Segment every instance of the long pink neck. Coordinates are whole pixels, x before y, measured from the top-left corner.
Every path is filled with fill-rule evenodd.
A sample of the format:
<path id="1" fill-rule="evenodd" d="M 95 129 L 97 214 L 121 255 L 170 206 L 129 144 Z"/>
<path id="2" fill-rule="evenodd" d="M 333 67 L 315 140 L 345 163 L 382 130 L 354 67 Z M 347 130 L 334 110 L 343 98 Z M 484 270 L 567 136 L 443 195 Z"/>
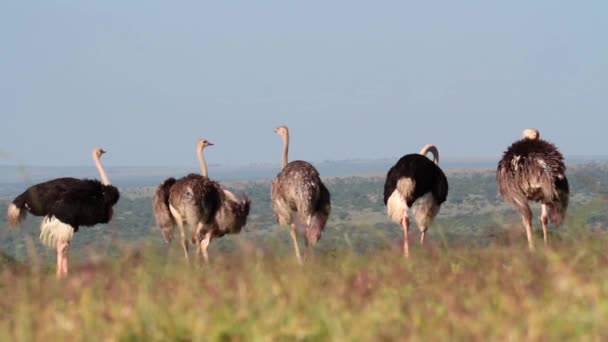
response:
<path id="1" fill-rule="evenodd" d="M 285 135 L 281 136 L 283 137 L 283 145 L 282 164 L 282 168 L 286 168 L 285 167 L 288 163 L 289 142 L 289 132 L 286 132 Z"/>
<path id="2" fill-rule="evenodd" d="M 197 152 L 201 170 L 201 172 L 204 177 L 208 177 L 208 171 L 207 166 L 203 153 L 203 148 L 201 147 L 197 147 Z"/>
<path id="3" fill-rule="evenodd" d="M 104 169 L 100 161 L 100 159 L 95 152 L 94 154 L 93 152 L 93 158 L 94 160 L 99 173 L 103 184 L 106 185 L 110 185 L 110 182 Z"/>
<path id="4" fill-rule="evenodd" d="M 438 150 L 436 146 L 431 144 L 426 144 L 428 145 L 423 146 L 419 153 L 419 154 L 424 155 L 428 154 L 430 151 L 433 155 L 433 159 L 434 163 L 438 165 L 439 163 L 439 154 Z"/>

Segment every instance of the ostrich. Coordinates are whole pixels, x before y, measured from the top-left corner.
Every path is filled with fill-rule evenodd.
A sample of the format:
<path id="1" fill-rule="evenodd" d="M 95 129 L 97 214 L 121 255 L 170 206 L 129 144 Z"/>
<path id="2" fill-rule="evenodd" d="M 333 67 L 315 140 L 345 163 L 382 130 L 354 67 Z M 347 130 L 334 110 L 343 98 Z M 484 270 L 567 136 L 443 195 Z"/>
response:
<path id="1" fill-rule="evenodd" d="M 240 200 L 230 191 L 219 186 L 223 194 L 221 204 L 216 214 L 212 228 L 206 232 L 198 232 L 198 236 L 194 236 L 193 239 L 198 246 L 197 253 L 202 254 L 206 262 L 208 262 L 208 257 L 207 248 L 212 238 L 219 238 L 226 234 L 238 234 L 246 224 L 248 215 L 250 210 L 250 199 L 244 194 Z M 208 178 L 208 170 L 205 159 L 202 153 L 202 147 L 205 143 L 205 138 L 198 141 L 197 149 L 198 157 L 202 175 Z"/>
<path id="2" fill-rule="evenodd" d="M 283 141 L 282 169 L 273 181 L 271 187 L 271 202 L 272 208 L 280 225 L 291 226 L 291 235 L 298 263 L 303 264 L 297 241 L 297 227 L 304 225 L 306 246 L 313 245 L 321 238 L 321 234 L 328 219 L 331 210 L 330 199 L 330 193 L 323 183 L 317 170 L 310 163 L 303 161 L 293 161 L 288 163 L 289 137 L 289 131 L 287 126 L 282 126 L 275 129 L 275 133 L 281 136 Z"/>
<path id="3" fill-rule="evenodd" d="M 224 189 L 217 183 L 208 178 L 207 166 L 203 154 L 203 148 L 214 145 L 203 138 L 197 142 L 197 154 L 199 159 L 202 175 L 191 174 L 179 180 L 172 178 L 165 180 L 157 189 L 154 196 L 154 210 L 157 223 L 160 227 L 164 240 L 170 243 L 173 235 L 173 229 L 176 223 L 180 229 L 185 256 L 188 260 L 188 242 L 186 238 L 183 223 L 187 222 L 193 231 L 191 232 L 192 242 L 196 244 L 197 254 L 202 254 L 206 263 L 208 259 L 207 247 L 213 237 L 220 237 L 226 234 L 234 234 L 239 233 L 246 222 L 250 207 L 250 201 L 245 195 L 239 200 L 230 192 Z"/>
<path id="4" fill-rule="evenodd" d="M 439 166 L 439 156 L 438 149 L 433 145 L 424 145 L 419 154 L 409 154 L 402 157 L 388 172 L 384 188 L 384 202 L 387 207 L 387 214 L 393 221 L 401 225 L 403 230 L 403 252 L 405 257 L 409 257 L 409 242 L 408 237 L 410 222 L 408 212 L 409 208 L 413 209 L 416 222 L 421 232 L 420 244 L 424 244 L 425 234 L 435 216 L 438 214 L 441 205 L 446 199 L 448 191 L 448 183 L 445 175 Z M 430 151 L 433 155 L 433 162 L 425 156 Z"/>
<path id="5" fill-rule="evenodd" d="M 119 199 L 119 192 L 117 188 L 111 185 L 100 161 L 100 157 L 105 151 L 100 148 L 95 148 L 92 153 L 96 165 L 102 181 L 85 179 L 67 178 L 58 178 L 34 185 L 15 198 L 8 209 L 8 221 L 10 226 L 17 226 L 25 217 L 28 211 L 32 214 L 38 216 L 44 216 L 41 226 L 40 238 L 43 243 L 56 248 L 57 256 L 57 268 L 56 273 L 59 278 L 68 275 L 68 249 L 74 233 L 78 231 L 80 226 L 91 226 L 102 223 L 107 223 L 111 220 L 113 212 L 112 208 Z"/>
<path id="6" fill-rule="evenodd" d="M 522 217 L 527 236 L 529 249 L 534 251 L 534 245 L 532 235 L 532 213 L 527 201 L 541 202 L 541 223 L 543 231 L 544 244 L 547 245 L 547 224 L 549 219 L 556 225 L 560 225 L 564 220 L 569 198 L 569 185 L 565 174 L 566 168 L 564 164 L 563 157 L 555 145 L 540 138 L 539 130 L 527 129 L 523 131 L 523 138 L 513 143 L 504 153 L 498 164 L 496 176 L 499 191 L 502 197 L 516 208 Z"/>

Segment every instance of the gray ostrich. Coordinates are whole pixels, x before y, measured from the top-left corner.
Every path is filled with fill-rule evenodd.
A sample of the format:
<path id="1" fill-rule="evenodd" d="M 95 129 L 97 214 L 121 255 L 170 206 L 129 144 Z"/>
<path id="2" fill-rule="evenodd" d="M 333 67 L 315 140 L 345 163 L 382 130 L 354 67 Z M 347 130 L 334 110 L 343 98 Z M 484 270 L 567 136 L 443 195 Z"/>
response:
<path id="1" fill-rule="evenodd" d="M 420 244 L 424 243 L 426 231 L 434 218 L 438 214 L 441 204 L 447 199 L 448 187 L 447 178 L 439 166 L 439 155 L 437 147 L 429 144 L 424 146 L 418 154 L 409 154 L 404 156 L 388 171 L 384 188 L 384 202 L 387 207 L 387 214 L 393 221 L 401 225 L 403 232 L 403 253 L 405 257 L 409 257 L 409 242 L 408 235 L 410 223 L 408 211 L 412 207 L 415 214 L 415 218 L 421 233 Z M 425 156 L 430 151 L 433 155 L 433 162 Z"/>
<path id="2" fill-rule="evenodd" d="M 547 225 L 549 218 L 554 225 L 559 225 L 563 222 L 568 204 L 569 196 L 569 185 L 565 174 L 566 168 L 564 164 L 563 157 L 555 145 L 540 138 L 539 130 L 527 129 L 523 131 L 523 138 L 513 143 L 505 152 L 498 164 L 496 176 L 499 191 L 502 197 L 516 208 L 522 217 L 523 223 L 525 227 L 530 250 L 534 250 L 534 244 L 532 234 L 532 213 L 527 201 L 541 202 L 541 222 L 545 246 L 547 242 Z"/>
<path id="3" fill-rule="evenodd" d="M 283 141 L 282 169 L 271 184 L 271 205 L 279 224 L 291 227 L 291 235 L 297 260 L 301 264 L 302 260 L 297 241 L 298 227 L 302 228 L 305 233 L 306 246 L 313 245 L 320 239 L 331 210 L 330 193 L 323 183 L 316 168 L 307 162 L 299 160 L 288 162 L 289 139 L 289 131 L 287 126 L 282 126 L 275 129 L 275 133 L 282 137 Z"/>

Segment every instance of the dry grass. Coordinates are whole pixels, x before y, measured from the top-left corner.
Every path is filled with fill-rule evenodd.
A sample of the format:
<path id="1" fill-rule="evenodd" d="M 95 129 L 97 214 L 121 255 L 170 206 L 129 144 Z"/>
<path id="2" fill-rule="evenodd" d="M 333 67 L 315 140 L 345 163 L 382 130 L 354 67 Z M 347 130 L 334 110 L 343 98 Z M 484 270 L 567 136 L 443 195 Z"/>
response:
<path id="1" fill-rule="evenodd" d="M 607 239 L 603 236 L 589 236 L 575 241 L 555 242 L 552 248 L 541 248 L 535 253 L 527 252 L 524 241 L 484 248 L 435 246 L 425 249 L 415 248 L 410 261 L 403 260 L 396 249 L 381 250 L 373 254 L 360 255 L 348 250 L 311 256 L 303 267 L 297 266 L 292 255 L 271 253 L 251 246 L 245 246 L 232 253 L 216 251 L 212 264 L 201 267 L 188 266 L 179 256 L 176 245 L 169 254 L 152 248 L 137 252 L 125 248 L 121 257 L 83 263 L 74 267 L 69 278 L 59 281 L 54 278 L 52 267 L 31 261 L 25 266 L 4 261 L 0 275 L 0 339 L 7 341 L 60 340 L 134 340 L 157 341 L 223 340 L 247 341 L 302 340 L 484 340 L 605 340 L 608 336 L 608 264 Z"/>

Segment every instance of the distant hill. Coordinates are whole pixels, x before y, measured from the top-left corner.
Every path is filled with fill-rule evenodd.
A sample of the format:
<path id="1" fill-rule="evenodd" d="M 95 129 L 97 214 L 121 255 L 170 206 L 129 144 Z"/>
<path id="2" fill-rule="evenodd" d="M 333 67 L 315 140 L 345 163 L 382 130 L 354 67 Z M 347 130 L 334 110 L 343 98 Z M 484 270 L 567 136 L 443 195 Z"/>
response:
<path id="1" fill-rule="evenodd" d="M 80 178 L 98 178 L 98 173 L 94 166 L 80 166 L 64 167 L 0 165 L 0 196 L 12 195 L 20 191 L 29 185 L 53 178 L 69 176 Z M 131 166 L 115 167 L 107 167 L 106 170 L 113 184 L 122 187 L 140 187 L 157 185 L 165 178 L 200 172 L 196 165 L 185 167 L 176 166 L 172 167 L 135 167 Z M 313 163 L 324 177 L 355 175 L 384 174 L 396 162 L 397 158 L 392 159 L 323 161 Z M 279 164 L 224 165 L 212 164 L 208 166 L 213 178 L 223 181 L 270 179 L 276 175 L 280 168 Z M 474 159 L 456 159 L 442 158 L 441 163 L 442 168 L 446 170 L 463 169 L 478 169 L 495 168 L 497 160 L 488 158 Z M 570 164 L 577 164 L 595 162 L 603 163 L 608 162 L 608 156 L 603 157 L 577 157 L 566 160 Z"/>

